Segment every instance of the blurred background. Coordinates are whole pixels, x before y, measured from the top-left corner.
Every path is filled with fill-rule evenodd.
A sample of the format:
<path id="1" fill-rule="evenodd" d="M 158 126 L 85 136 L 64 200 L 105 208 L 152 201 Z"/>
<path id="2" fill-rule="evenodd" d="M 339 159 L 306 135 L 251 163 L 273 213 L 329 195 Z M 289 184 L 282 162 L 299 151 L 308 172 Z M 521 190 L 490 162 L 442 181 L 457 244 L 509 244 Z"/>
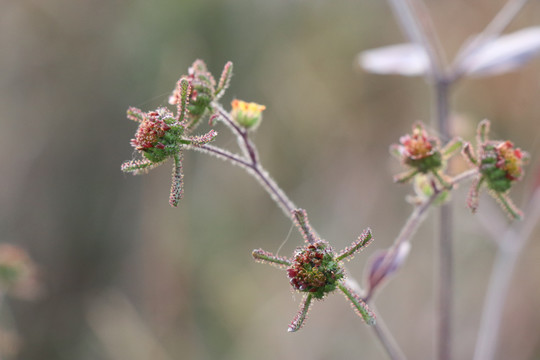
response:
<path id="1" fill-rule="evenodd" d="M 233 61 L 235 74 L 224 104 L 236 97 L 268 106 L 255 137 L 263 164 L 296 204 L 307 209 L 312 225 L 339 250 L 349 244 L 369 225 L 376 241 L 347 265 L 352 275 L 360 280 L 370 253 L 390 246 L 413 207 L 403 201 L 412 188 L 392 184 L 392 176 L 403 169 L 388 155 L 388 148 L 418 120 L 430 121 L 430 92 L 423 79 L 364 74 L 354 62 L 359 51 L 405 41 L 385 1 L 116 0 L 1 0 L 0 7 L 0 241 L 25 247 L 38 266 L 42 293 L 31 302 L 9 297 L 0 309 L 0 326 L 18 334 L 18 340 L 4 338 L 4 357 L 24 360 L 149 359 L 386 359 L 372 332 L 360 321 L 340 294 L 315 304 L 304 330 L 292 335 L 285 331 L 297 310 L 301 296 L 292 293 L 283 272 L 254 262 L 250 254 L 255 247 L 289 256 L 302 241 L 297 231 L 291 231 L 291 224 L 254 179 L 239 168 L 199 153 L 185 153 L 185 196 L 178 208 L 169 207 L 170 166 L 165 165 L 140 178 L 120 173 L 120 164 L 133 156 L 129 143 L 137 125 L 124 117 L 128 105 L 147 111 L 165 104 L 176 81 L 197 57 L 205 60 L 216 77 L 227 60 Z M 539 164 L 540 64 L 538 60 L 511 74 L 461 82 L 452 97 L 455 134 L 472 141 L 476 124 L 485 117 L 493 121 L 493 138 L 508 138 L 533 154 L 526 177 L 511 193 L 517 204 L 525 204 L 533 189 Z M 435 235 L 436 216 L 431 214 L 415 237 L 409 259 L 398 275 L 379 293 L 376 307 L 410 359 L 433 359 Z M 495 247 L 479 218 L 505 226 L 507 222 L 492 198 L 482 196 L 479 214 L 472 217 L 465 208 L 467 182 L 454 193 L 456 278 L 454 338 L 456 359 L 471 359 Z M 537 229 L 520 259 L 505 310 L 498 359 L 536 359 L 540 357 L 540 285 L 538 280 L 540 253 Z M 446 51 L 453 56 L 467 37 L 482 30 L 505 2 L 498 0 L 426 1 Z M 540 24 L 540 3 L 531 1 L 509 27 L 509 31 Z M 235 139 L 220 126 L 219 145 L 235 150 Z M 457 172 L 465 166 L 458 161 L 453 164 Z"/>

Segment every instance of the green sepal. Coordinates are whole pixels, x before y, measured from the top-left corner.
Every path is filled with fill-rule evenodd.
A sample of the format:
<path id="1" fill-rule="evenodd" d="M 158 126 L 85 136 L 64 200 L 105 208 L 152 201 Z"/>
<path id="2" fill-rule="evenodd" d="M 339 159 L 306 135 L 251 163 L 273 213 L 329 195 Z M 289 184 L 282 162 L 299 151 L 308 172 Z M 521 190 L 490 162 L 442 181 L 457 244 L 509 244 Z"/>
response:
<path id="1" fill-rule="evenodd" d="M 452 189 L 453 185 L 443 178 L 443 175 L 440 174 L 439 171 L 435 170 L 432 170 L 431 172 L 437 180 L 444 188 L 449 190 Z"/>
<path id="2" fill-rule="evenodd" d="M 499 204 L 507 214 L 508 216 L 514 220 L 523 220 L 523 214 L 506 194 L 498 192 L 490 192 L 491 195 L 496 199 Z"/>
<path id="3" fill-rule="evenodd" d="M 442 163 L 442 156 L 440 152 L 437 151 L 432 154 L 428 156 L 419 159 L 415 159 L 407 158 L 405 161 L 406 164 L 417 169 L 420 173 L 427 173 L 433 170 L 441 167 Z"/>
<path id="4" fill-rule="evenodd" d="M 443 147 L 441 151 L 443 156 L 443 158 L 449 158 L 462 149 L 464 142 L 461 138 L 455 137 L 457 138 L 454 138 L 450 141 Z"/>
<path id="5" fill-rule="evenodd" d="M 411 170 L 399 174 L 394 176 L 393 179 L 394 182 L 399 183 L 404 183 L 408 181 L 417 175 L 420 172 L 416 169 L 411 169 Z"/>

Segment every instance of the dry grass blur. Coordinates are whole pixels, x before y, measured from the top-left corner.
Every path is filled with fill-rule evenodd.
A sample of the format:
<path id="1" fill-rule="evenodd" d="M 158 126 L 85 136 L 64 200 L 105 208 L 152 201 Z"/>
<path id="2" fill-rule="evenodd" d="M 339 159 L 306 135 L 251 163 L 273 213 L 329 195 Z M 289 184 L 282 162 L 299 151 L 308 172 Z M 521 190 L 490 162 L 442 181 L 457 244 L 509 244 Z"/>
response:
<path id="1" fill-rule="evenodd" d="M 124 117 L 129 104 L 148 110 L 165 103 L 179 75 L 197 58 L 203 58 L 214 73 L 229 59 L 235 63 L 235 76 L 224 101 L 237 97 L 267 105 L 265 120 L 255 136 L 263 163 L 296 203 L 307 209 L 313 226 L 338 249 L 346 246 L 368 225 L 374 230 L 375 242 L 348 267 L 359 278 L 369 253 L 390 245 L 411 209 L 403 200 L 410 187 L 391 184 L 398 167 L 386 150 L 416 119 L 429 120 L 430 95 L 421 78 L 380 77 L 363 73 L 352 64 L 358 51 L 404 41 L 385 1 L 252 1 L 242 0 L 120 1 L 10 0 L 0 2 L 0 229 L 1 241 L 23 245 L 39 265 L 46 293 L 35 302 L 9 301 L 21 340 L 19 359 L 113 359 L 385 359 L 371 333 L 338 295 L 316 304 L 304 330 L 292 335 L 285 332 L 301 298 L 292 295 L 283 273 L 252 262 L 250 254 L 253 247 L 276 251 L 290 230 L 290 223 L 254 180 L 240 169 L 197 153 L 185 153 L 185 197 L 177 210 L 167 205 L 170 169 L 165 166 L 142 178 L 122 175 L 119 164 L 132 156 L 129 143 L 136 126 Z M 517 204 L 524 202 L 539 174 L 540 65 L 538 59 L 518 72 L 493 78 L 463 81 L 453 98 L 457 134 L 471 140 L 476 123 L 485 117 L 493 120 L 493 137 L 506 137 L 533 154 L 525 181 L 512 191 Z M 411 359 L 431 359 L 433 348 L 433 220 L 431 216 L 416 236 L 410 258 L 401 273 L 379 295 L 376 306 Z M 456 232 L 456 359 L 471 358 L 494 248 L 480 223 L 464 209 L 465 185 L 455 194 Z M 540 288 L 538 284 L 540 245 L 536 231 L 518 265 L 506 310 L 498 358 L 531 359 L 540 357 Z M 426 1 L 445 46 L 452 55 L 469 35 L 481 30 L 505 1 L 496 0 Z M 511 25 L 511 30 L 540 23 L 540 4 L 532 1 Z M 492 198 L 482 198 L 479 216 L 499 212 Z M 288 255 L 301 241 L 295 231 L 280 252 Z M 235 140 L 222 130 L 220 144 L 233 148 Z"/>

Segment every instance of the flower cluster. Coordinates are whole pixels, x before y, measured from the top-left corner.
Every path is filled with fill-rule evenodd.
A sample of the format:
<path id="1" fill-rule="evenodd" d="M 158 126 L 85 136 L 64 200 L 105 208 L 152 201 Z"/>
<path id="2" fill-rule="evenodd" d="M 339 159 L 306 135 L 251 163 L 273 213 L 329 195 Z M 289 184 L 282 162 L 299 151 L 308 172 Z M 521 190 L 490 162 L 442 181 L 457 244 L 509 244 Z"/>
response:
<path id="1" fill-rule="evenodd" d="M 514 144 L 510 140 L 493 144 L 484 144 L 483 149 L 483 155 L 481 161 L 480 171 L 486 178 L 489 187 L 496 191 L 503 192 L 509 189 L 514 181 L 521 179 L 523 174 L 524 154 L 519 148 L 514 148 Z"/>
<path id="2" fill-rule="evenodd" d="M 146 113 L 142 113 L 139 109 L 132 108 L 128 111 L 132 114 L 137 113 L 138 117 L 142 120 L 136 132 L 135 137 L 131 140 L 131 144 L 136 150 L 140 151 L 145 158 L 155 163 L 160 162 L 174 154 L 178 145 L 177 143 L 184 131 L 182 124 L 178 123 L 172 113 L 167 108 L 158 108 L 157 110 Z"/>
<path id="3" fill-rule="evenodd" d="M 132 107 L 128 109 L 127 114 L 128 119 L 138 122 L 139 126 L 131 143 L 141 158 L 124 162 L 121 167 L 122 171 L 134 174 L 142 174 L 172 158 L 174 162 L 172 181 L 169 203 L 176 207 L 183 194 L 183 176 L 182 163 L 183 157 L 182 150 L 188 145 L 200 147 L 214 140 L 217 134 L 214 130 L 202 135 L 194 136 L 190 135 L 201 118 L 210 108 L 210 103 L 222 96 L 230 81 L 232 74 L 232 62 L 226 64 L 218 84 L 207 70 L 205 64 L 200 60 L 196 60 L 189 70 L 187 75 L 180 78 L 170 99 L 170 103 L 177 106 L 177 111 L 176 115 L 167 108 L 162 107 L 150 112 L 144 112 L 137 108 Z"/>
<path id="4" fill-rule="evenodd" d="M 349 258 L 355 253 L 366 247 L 372 240 L 371 230 L 366 229 L 358 239 L 349 247 L 337 254 L 332 249 L 327 242 L 321 239 L 315 234 L 310 225 L 305 210 L 298 209 L 293 211 L 293 218 L 306 242 L 305 246 L 297 249 L 292 259 L 277 256 L 260 249 L 254 250 L 252 254 L 256 261 L 268 263 L 286 269 L 288 279 L 293 289 L 306 294 L 301 305 L 298 313 L 289 326 L 289 333 L 299 330 L 303 325 L 313 299 L 321 299 L 338 288 L 351 303 L 354 310 L 370 325 L 375 323 L 375 318 L 363 300 L 345 283 L 345 273 L 342 263 L 344 259 Z"/>
<path id="5" fill-rule="evenodd" d="M 513 143 L 509 141 L 497 141 L 488 139 L 490 124 L 489 120 L 484 120 L 478 125 L 477 134 L 477 155 L 469 143 L 465 145 L 463 152 L 466 157 L 478 170 L 479 174 L 475 180 L 469 193 L 468 206 L 474 213 L 478 207 L 479 197 L 479 191 L 484 183 L 490 191 L 489 192 L 502 206 L 512 218 L 517 219 L 522 218 L 522 213 L 511 201 L 507 194 L 513 183 L 521 179 L 523 175 L 523 167 L 528 159 L 528 154 L 520 149 L 514 147 Z"/>
<path id="6" fill-rule="evenodd" d="M 442 163 L 442 157 L 439 148 L 439 140 L 435 137 L 428 135 L 422 123 L 416 123 L 413 127 L 412 133 L 405 135 L 400 138 L 400 145 L 396 145 L 404 163 L 416 169 L 422 173 L 427 173 L 432 170 L 435 170 L 441 167 Z"/>
<path id="7" fill-rule="evenodd" d="M 222 97 L 229 85 L 232 74 L 233 65 L 230 61 L 225 65 L 218 84 L 214 79 L 213 75 L 209 72 L 205 63 L 199 59 L 194 62 L 192 66 L 188 69 L 188 75 L 181 77 L 188 81 L 191 90 L 187 102 L 187 115 L 186 124 L 189 129 L 193 128 L 198 124 L 201 117 L 211 110 L 211 106 L 212 101 L 217 100 Z M 173 105 L 181 106 L 184 101 L 182 95 L 182 89 L 177 87 L 170 96 L 169 103 Z"/>
<path id="8" fill-rule="evenodd" d="M 449 158 L 453 153 L 461 147 L 461 141 L 458 139 L 454 139 L 447 144 L 444 148 L 441 148 L 439 139 L 428 134 L 423 124 L 419 122 L 413 124 L 412 133 L 401 137 L 399 144 L 393 144 L 390 148 L 390 152 L 405 165 L 411 169 L 394 177 L 394 182 L 404 183 L 420 174 L 432 174 L 444 188 L 449 188 L 452 186 L 444 179 L 444 175 L 441 174 L 441 170 L 444 166 L 445 160 Z"/>
<path id="9" fill-rule="evenodd" d="M 309 244 L 302 248 L 297 249 L 290 266 L 287 270 L 287 275 L 293 288 L 301 292 L 305 292 L 312 293 L 316 299 L 322 299 L 326 293 L 330 293 L 336 289 L 336 285 L 338 281 L 344 278 L 344 270 L 335 259 L 335 255 L 328 244 L 322 240 L 314 244 Z"/>

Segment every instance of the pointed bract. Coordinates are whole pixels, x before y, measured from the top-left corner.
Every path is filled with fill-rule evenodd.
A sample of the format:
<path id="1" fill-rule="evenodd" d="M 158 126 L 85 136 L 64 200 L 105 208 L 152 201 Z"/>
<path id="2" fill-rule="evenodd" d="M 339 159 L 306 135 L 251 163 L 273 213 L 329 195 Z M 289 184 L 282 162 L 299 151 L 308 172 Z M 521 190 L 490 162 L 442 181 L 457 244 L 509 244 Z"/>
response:
<path id="1" fill-rule="evenodd" d="M 291 323 L 288 327 L 288 332 L 295 332 L 301 329 L 307 317 L 307 315 L 311 306 L 313 297 L 312 294 L 305 294 L 304 298 L 297 314 Z"/>
<path id="2" fill-rule="evenodd" d="M 181 78 L 177 84 L 177 93 L 179 97 L 176 101 L 177 109 L 177 120 L 182 124 L 184 124 L 188 121 L 186 120 L 187 116 L 189 101 L 189 97 L 191 93 L 191 87 L 188 80 L 185 78 Z"/>
<path id="3" fill-rule="evenodd" d="M 473 182 L 469 191 L 467 198 L 467 207 L 474 213 L 476 212 L 479 204 L 479 192 L 484 178 L 478 177 L 474 179 L 473 178 Z"/>
<path id="4" fill-rule="evenodd" d="M 253 258 L 258 262 L 265 263 L 276 266 L 280 268 L 284 268 L 290 266 L 291 266 L 291 261 L 284 257 L 277 256 L 269 252 L 265 251 L 261 249 L 255 249 L 252 253 Z"/>
<path id="5" fill-rule="evenodd" d="M 177 207 L 179 202 L 183 195 L 183 169 L 182 164 L 183 156 L 182 152 L 180 152 L 174 156 L 174 163 L 172 175 L 172 181 L 169 202 L 171 206 Z"/>
<path id="6" fill-rule="evenodd" d="M 496 199 L 499 204 L 507 214 L 510 217 L 515 220 L 523 220 L 523 213 L 513 202 L 506 194 L 490 191 L 489 193 Z"/>
<path id="7" fill-rule="evenodd" d="M 191 145 L 196 146 L 201 146 L 213 141 L 216 137 L 217 136 L 217 132 L 216 131 L 212 129 L 207 133 L 203 135 L 197 136 L 190 136 L 189 139 Z"/>
<path id="8" fill-rule="evenodd" d="M 145 113 L 141 110 L 137 108 L 133 107 L 129 107 L 127 111 L 127 118 L 130 120 L 137 122 L 142 122 L 145 118 Z"/>
<path id="9" fill-rule="evenodd" d="M 369 325 L 374 325 L 376 322 L 375 316 L 364 301 L 350 288 L 340 283 L 338 287 L 349 301 L 351 306 L 360 317 Z"/>
<path id="10" fill-rule="evenodd" d="M 338 255 L 336 259 L 337 261 L 341 261 L 353 255 L 357 252 L 362 250 L 370 244 L 373 240 L 372 236 L 371 229 L 367 228 L 363 232 L 353 244 L 349 247 L 341 251 Z"/>
<path id="11" fill-rule="evenodd" d="M 464 143 L 462 139 L 457 137 L 451 140 L 443 147 L 441 151 L 444 158 L 449 158 L 462 149 Z"/>
<path id="12" fill-rule="evenodd" d="M 223 70 L 218 84 L 217 87 L 215 95 L 215 100 L 217 100 L 221 98 L 225 92 L 225 91 L 229 86 L 232 77 L 233 63 L 229 61 L 225 65 Z"/>
<path id="13" fill-rule="evenodd" d="M 131 160 L 124 162 L 121 166 L 121 171 L 128 173 L 132 173 L 133 175 L 137 175 L 146 174 L 150 170 L 164 163 L 164 161 L 160 162 L 152 162 L 146 158 L 141 160 Z"/>
<path id="14" fill-rule="evenodd" d="M 485 144 L 488 140 L 488 136 L 490 129 L 490 121 L 486 119 L 484 119 L 478 124 L 477 131 L 477 145 L 481 145 Z"/>

